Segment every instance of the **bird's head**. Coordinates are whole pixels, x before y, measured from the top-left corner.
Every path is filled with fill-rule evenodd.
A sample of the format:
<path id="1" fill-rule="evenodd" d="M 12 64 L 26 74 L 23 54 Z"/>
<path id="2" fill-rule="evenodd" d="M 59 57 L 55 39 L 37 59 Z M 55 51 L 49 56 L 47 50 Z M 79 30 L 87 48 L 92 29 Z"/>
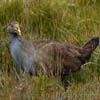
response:
<path id="1" fill-rule="evenodd" d="M 21 35 L 21 31 L 19 25 L 19 23 L 15 21 L 13 22 L 12 22 L 8 25 L 7 30 L 8 33 L 14 35 Z"/>

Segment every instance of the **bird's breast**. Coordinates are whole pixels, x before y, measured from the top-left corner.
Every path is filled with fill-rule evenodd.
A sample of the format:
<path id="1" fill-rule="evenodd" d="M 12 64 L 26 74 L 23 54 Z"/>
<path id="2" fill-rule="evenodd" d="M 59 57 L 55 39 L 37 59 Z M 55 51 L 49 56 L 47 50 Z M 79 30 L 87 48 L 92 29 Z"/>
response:
<path id="1" fill-rule="evenodd" d="M 10 43 L 10 51 L 13 58 L 18 65 L 21 59 L 21 43 L 17 40 L 13 41 Z"/>

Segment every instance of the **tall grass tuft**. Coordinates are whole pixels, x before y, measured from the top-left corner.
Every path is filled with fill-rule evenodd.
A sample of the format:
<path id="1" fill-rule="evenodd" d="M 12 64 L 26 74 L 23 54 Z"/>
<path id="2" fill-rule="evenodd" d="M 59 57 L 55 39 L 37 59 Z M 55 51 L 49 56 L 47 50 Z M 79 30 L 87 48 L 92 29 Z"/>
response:
<path id="1" fill-rule="evenodd" d="M 50 39 L 58 41 L 66 41 L 77 45 L 81 45 L 88 39 L 89 39 L 94 36 L 99 36 L 100 38 L 100 1 L 98 0 L 0 0 L 0 100 L 74 100 L 99 100 L 100 98 L 99 94 L 100 92 L 100 83 L 99 85 L 100 77 L 100 53 L 99 46 L 92 56 L 90 62 L 84 65 L 83 69 L 79 72 L 69 76 L 68 79 L 71 83 L 71 86 L 69 86 L 66 92 L 65 92 L 59 79 L 50 78 L 42 76 L 37 77 L 33 77 L 31 78 L 27 75 L 24 76 L 19 74 L 18 73 L 19 70 L 17 65 L 14 62 L 9 53 L 9 49 L 8 36 L 6 30 L 7 25 L 12 21 L 19 21 L 22 32 L 23 37 L 27 39 Z"/>

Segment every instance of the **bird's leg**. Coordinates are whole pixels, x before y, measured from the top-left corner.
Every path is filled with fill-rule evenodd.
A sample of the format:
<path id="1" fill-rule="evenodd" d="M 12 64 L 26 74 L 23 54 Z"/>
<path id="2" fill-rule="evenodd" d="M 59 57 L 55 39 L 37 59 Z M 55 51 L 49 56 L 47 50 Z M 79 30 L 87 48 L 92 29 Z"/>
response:
<path id="1" fill-rule="evenodd" d="M 67 79 L 65 78 L 67 78 L 66 75 L 61 75 L 61 80 L 64 86 L 65 92 L 69 84 Z"/>
<path id="2" fill-rule="evenodd" d="M 65 92 L 69 84 L 67 78 L 66 80 L 68 73 L 66 68 L 63 68 L 61 75 L 61 80 L 64 86 Z"/>
<path id="3" fill-rule="evenodd" d="M 29 72 L 30 76 L 34 76 L 32 75 L 38 76 L 38 75 L 37 71 L 36 66 L 31 66 L 31 69 L 30 67 Z"/>

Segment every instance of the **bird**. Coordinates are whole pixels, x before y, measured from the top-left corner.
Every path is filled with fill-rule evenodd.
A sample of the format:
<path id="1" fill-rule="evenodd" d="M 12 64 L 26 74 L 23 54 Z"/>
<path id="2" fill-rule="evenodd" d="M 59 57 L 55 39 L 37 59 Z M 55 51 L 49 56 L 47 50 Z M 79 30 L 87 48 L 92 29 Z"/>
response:
<path id="1" fill-rule="evenodd" d="M 91 56 L 91 55 L 95 49 L 96 49 L 99 44 L 99 37 L 95 36 L 93 37 L 89 40 L 82 46 L 78 46 L 71 44 L 67 42 L 60 42 L 52 40 L 27 40 L 23 38 L 21 32 L 19 23 L 16 21 L 14 21 L 10 23 L 7 28 L 7 32 L 9 35 L 9 46 L 11 55 L 15 62 L 23 71 L 23 72 L 27 72 L 31 75 L 38 75 L 40 69 L 41 70 L 42 70 L 44 74 L 48 75 L 49 76 L 55 76 L 53 77 L 60 76 L 61 78 L 61 80 L 64 85 L 65 90 L 66 90 L 68 82 L 67 81 L 66 76 L 70 74 L 71 73 L 76 72 L 80 70 L 81 70 L 82 66 L 83 65 L 88 62 Z"/>

